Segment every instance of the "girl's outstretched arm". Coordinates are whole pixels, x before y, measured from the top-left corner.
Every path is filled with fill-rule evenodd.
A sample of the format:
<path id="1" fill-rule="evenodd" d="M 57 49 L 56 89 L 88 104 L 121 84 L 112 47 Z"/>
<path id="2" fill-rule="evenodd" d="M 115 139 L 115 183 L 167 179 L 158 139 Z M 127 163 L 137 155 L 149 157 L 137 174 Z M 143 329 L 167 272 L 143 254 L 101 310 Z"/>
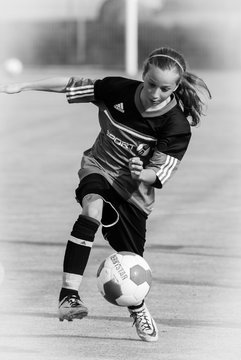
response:
<path id="1" fill-rule="evenodd" d="M 4 84 L 0 84 L 0 92 L 6 93 L 9 94 L 15 94 L 24 91 L 39 91 L 54 92 L 61 93 L 65 92 L 66 87 L 69 81 L 69 77 L 55 77 L 57 78 L 53 78 L 36 81 L 24 82 L 20 83 Z"/>

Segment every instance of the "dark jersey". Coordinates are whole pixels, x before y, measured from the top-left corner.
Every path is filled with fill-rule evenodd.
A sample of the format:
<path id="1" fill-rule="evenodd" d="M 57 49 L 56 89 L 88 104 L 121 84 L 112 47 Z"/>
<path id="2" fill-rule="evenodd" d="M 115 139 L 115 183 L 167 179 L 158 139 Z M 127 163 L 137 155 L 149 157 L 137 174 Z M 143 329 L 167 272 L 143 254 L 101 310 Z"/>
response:
<path id="1" fill-rule="evenodd" d="M 101 173 L 122 197 L 136 206 L 147 214 L 151 212 L 154 201 L 154 187 L 161 188 L 171 177 L 176 170 L 187 148 L 191 135 L 190 126 L 173 94 L 164 104 L 161 109 L 149 112 L 144 109 L 140 101 L 140 93 L 143 86 L 143 82 L 120 77 L 107 77 L 101 80 L 93 80 L 74 77 L 70 79 L 66 91 L 67 99 L 69 103 L 93 102 L 99 109 L 100 132 L 92 147 L 84 152 L 81 168 L 79 172 L 80 179 L 92 173 Z M 132 179 L 128 165 L 129 158 L 139 156 L 144 164 L 144 168 L 154 170 L 157 176 L 156 181 L 153 185 L 147 185 Z"/>

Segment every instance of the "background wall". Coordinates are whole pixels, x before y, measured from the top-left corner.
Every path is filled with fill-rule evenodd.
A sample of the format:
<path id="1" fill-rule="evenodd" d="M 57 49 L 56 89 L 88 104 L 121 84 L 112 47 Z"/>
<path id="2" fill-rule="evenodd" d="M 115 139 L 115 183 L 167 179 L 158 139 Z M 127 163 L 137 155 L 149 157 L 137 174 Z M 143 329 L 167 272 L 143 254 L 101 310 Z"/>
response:
<path id="1" fill-rule="evenodd" d="M 35 0 L 7 0 L 9 1 L 0 0 L 0 21 L 13 20 L 21 20 L 30 21 L 52 19 L 67 19 L 76 18 L 81 19 L 92 18 L 96 17 L 100 7 L 104 1 L 104 0 Z"/>
<path id="2" fill-rule="evenodd" d="M 90 1 L 82 0 L 20 0 L 9 0 L 6 4 L 1 0 L 0 15 L 0 62 L 4 62 L 8 57 L 18 57 L 26 66 L 91 64 L 105 67 L 124 68 L 124 0 L 94 0 Z M 196 1 L 188 0 L 168 0 L 164 1 L 152 0 L 139 0 L 139 66 L 153 48 L 165 45 L 171 46 L 184 53 L 191 67 L 202 68 L 241 68 L 241 3 L 237 0 L 232 0 L 228 2 L 203 0 Z"/>

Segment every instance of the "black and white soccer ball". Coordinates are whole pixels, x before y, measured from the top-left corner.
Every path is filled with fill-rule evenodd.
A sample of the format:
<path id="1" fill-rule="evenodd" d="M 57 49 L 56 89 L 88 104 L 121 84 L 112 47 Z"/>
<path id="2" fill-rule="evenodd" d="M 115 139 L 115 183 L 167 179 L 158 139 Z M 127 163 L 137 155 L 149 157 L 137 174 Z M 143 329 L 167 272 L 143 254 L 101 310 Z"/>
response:
<path id="1" fill-rule="evenodd" d="M 101 264 L 97 272 L 97 285 L 100 292 L 107 301 L 118 306 L 131 306 L 138 305 L 147 295 L 150 290 L 152 279 L 152 273 L 148 264 L 144 258 L 132 252 L 118 252 L 107 257 Z"/>

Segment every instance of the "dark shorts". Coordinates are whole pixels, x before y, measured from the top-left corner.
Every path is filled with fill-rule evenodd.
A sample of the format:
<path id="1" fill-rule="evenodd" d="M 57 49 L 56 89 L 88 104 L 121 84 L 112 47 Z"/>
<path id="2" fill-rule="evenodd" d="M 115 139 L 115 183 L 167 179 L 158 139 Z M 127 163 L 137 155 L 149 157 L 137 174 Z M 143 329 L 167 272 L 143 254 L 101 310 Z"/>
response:
<path id="1" fill-rule="evenodd" d="M 142 256 L 144 251 L 145 238 L 146 234 L 146 225 L 147 215 L 136 207 L 124 199 L 117 193 L 103 176 L 99 174 L 91 174 L 82 179 L 76 191 L 76 198 L 79 203 L 82 204 L 82 200 L 86 194 L 98 194 L 103 198 L 104 202 L 102 217 L 101 221 L 102 225 L 102 233 L 104 237 L 109 243 L 115 251 L 130 251 Z"/>

